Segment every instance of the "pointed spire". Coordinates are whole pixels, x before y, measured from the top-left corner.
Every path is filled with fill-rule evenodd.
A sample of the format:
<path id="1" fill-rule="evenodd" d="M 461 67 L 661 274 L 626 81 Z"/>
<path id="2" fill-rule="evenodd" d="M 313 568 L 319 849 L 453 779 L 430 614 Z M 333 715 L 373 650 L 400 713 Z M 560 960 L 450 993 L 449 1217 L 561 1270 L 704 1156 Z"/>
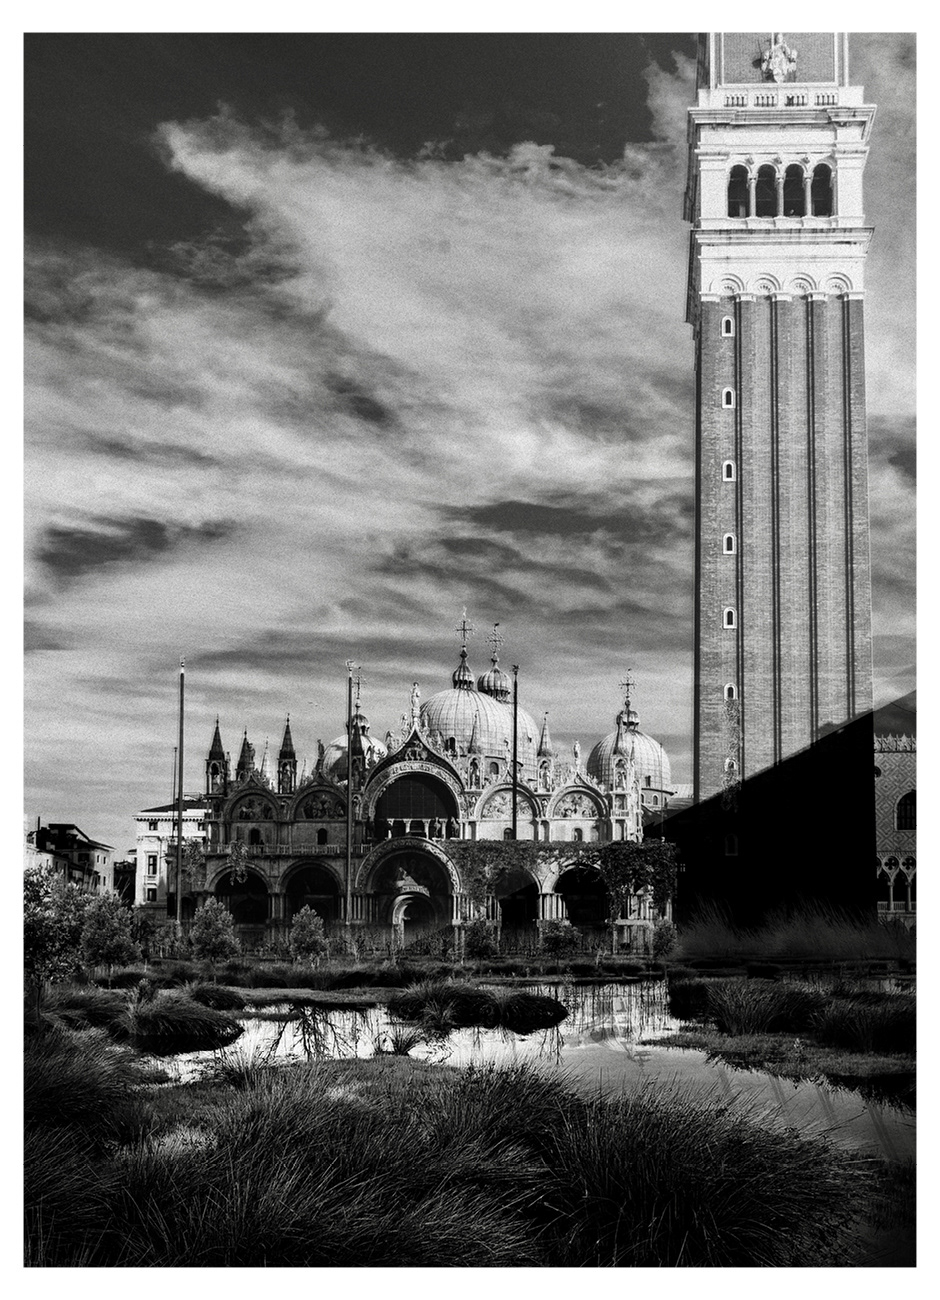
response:
<path id="1" fill-rule="evenodd" d="M 214 761 L 225 762 L 226 755 L 221 740 L 218 715 L 215 722 L 215 728 L 214 733 L 208 754 L 208 761 Z"/>
<path id="2" fill-rule="evenodd" d="M 478 726 L 478 717 L 474 713 L 471 735 L 468 748 L 468 754 L 481 754 L 482 751 L 479 739 Z"/>
<path id="3" fill-rule="evenodd" d="M 548 728 L 548 714 L 547 710 L 544 714 L 538 749 L 538 757 L 553 757 L 555 752 Z"/>
<path id="4" fill-rule="evenodd" d="M 474 627 L 467 619 L 466 607 L 464 606 L 460 623 L 456 626 L 455 630 L 461 643 L 460 663 L 452 675 L 452 681 L 455 689 L 473 690 L 474 686 L 474 677 L 467 663 L 467 641 L 474 631 Z"/>
<path id="5" fill-rule="evenodd" d="M 266 737 L 260 768 L 260 775 L 265 780 L 269 779 L 268 757 L 269 745 L 269 741 Z"/>
<path id="6" fill-rule="evenodd" d="M 254 748 L 248 739 L 246 727 L 244 732 L 242 744 L 237 765 L 237 775 L 242 776 L 246 775 L 255 769 L 255 753 Z"/>
<path id="7" fill-rule="evenodd" d="M 290 727 L 289 714 L 287 718 L 282 742 L 278 756 L 278 760 L 295 760 L 296 758 Z"/>

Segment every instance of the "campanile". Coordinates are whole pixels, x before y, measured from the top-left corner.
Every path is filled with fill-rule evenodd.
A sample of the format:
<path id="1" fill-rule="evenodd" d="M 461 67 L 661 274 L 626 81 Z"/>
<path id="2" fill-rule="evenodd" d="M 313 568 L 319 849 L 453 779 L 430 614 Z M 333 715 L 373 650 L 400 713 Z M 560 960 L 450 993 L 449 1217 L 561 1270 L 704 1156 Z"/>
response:
<path id="1" fill-rule="evenodd" d="M 740 783 L 806 750 L 822 736 L 872 708 L 870 578 L 864 371 L 864 270 L 871 233 L 863 214 L 862 179 L 875 110 L 850 81 L 848 36 L 836 33 L 712 33 L 699 38 L 697 104 L 690 109 L 686 219 L 691 222 L 688 304 L 696 351 L 696 422 L 695 795 L 699 802 L 720 793 L 733 803 Z"/>

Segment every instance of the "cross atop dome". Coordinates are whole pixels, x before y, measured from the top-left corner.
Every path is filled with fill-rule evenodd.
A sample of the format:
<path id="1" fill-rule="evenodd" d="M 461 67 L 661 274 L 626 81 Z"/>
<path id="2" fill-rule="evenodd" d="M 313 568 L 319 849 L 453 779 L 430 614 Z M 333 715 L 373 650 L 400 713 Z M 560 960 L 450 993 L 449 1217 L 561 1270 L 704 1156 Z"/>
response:
<path id="1" fill-rule="evenodd" d="M 468 637 L 474 634 L 475 628 L 467 619 L 467 610 L 465 605 L 462 612 L 462 617 L 460 623 L 456 626 L 455 631 L 461 641 L 462 647 L 466 648 Z"/>
<path id="2" fill-rule="evenodd" d="M 498 632 L 499 622 L 493 624 L 493 630 L 487 638 L 487 643 L 492 646 L 493 653 L 492 658 L 494 663 L 498 662 L 498 653 L 503 643 L 504 639 Z"/>
<path id="3" fill-rule="evenodd" d="M 633 677 L 631 669 L 627 669 L 619 684 L 624 697 L 624 708 L 629 711 L 631 700 L 631 691 L 636 687 L 636 682 Z"/>

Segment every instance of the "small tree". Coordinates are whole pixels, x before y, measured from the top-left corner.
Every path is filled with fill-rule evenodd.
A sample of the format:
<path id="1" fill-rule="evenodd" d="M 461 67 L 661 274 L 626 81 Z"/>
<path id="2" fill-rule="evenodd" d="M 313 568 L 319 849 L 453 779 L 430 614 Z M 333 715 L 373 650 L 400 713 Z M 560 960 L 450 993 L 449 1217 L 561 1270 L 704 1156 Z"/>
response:
<path id="1" fill-rule="evenodd" d="M 74 886 L 61 881 L 51 867 L 29 867 L 24 874 L 24 963 L 26 975 L 35 985 L 37 1010 L 41 1002 L 43 985 L 47 982 L 56 982 L 72 978 L 81 970 L 81 941 L 85 910 L 92 898 Z"/>
<path id="2" fill-rule="evenodd" d="M 671 955 L 678 943 L 678 933 L 675 926 L 668 920 L 661 918 L 655 922 L 652 941 L 652 955 L 654 959 L 661 960 Z"/>
<path id="3" fill-rule="evenodd" d="M 217 962 L 236 956 L 240 951 L 240 944 L 235 936 L 232 915 L 225 906 L 211 898 L 197 911 L 191 926 L 189 935 L 194 956 L 199 960 L 203 960 L 214 966 Z"/>
<path id="4" fill-rule="evenodd" d="M 130 909 L 124 905 L 117 894 L 107 893 L 92 898 L 85 910 L 81 938 L 81 948 L 86 965 L 92 968 L 102 965 L 108 966 L 108 987 L 110 987 L 113 965 L 129 963 L 139 958 L 140 948 L 133 938 L 132 928 L 134 919 Z"/>
<path id="5" fill-rule="evenodd" d="M 188 839 L 184 843 L 182 849 L 182 879 L 184 892 L 195 892 L 204 890 L 206 881 L 206 860 L 202 845 L 199 840 Z"/>
<path id="6" fill-rule="evenodd" d="M 329 952 L 329 942 L 326 938 L 323 919 L 306 904 L 294 917 L 292 922 L 289 941 L 290 951 L 294 960 L 312 960 L 317 966 L 321 958 Z"/>
<path id="7" fill-rule="evenodd" d="M 496 951 L 496 944 L 491 926 L 483 918 L 477 918 L 468 923 L 464 928 L 464 952 L 467 957 L 473 959 L 484 958 L 494 955 Z"/>

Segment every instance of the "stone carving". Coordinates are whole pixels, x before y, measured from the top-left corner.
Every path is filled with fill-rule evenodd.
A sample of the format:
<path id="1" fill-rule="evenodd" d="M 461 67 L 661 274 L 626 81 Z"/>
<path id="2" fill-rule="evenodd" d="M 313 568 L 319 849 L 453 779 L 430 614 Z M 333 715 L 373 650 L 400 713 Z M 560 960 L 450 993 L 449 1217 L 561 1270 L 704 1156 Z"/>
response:
<path id="1" fill-rule="evenodd" d="M 301 816 L 308 820 L 326 820 L 342 818 L 345 814 L 345 809 L 341 803 L 333 798 L 327 792 L 306 800 L 301 809 Z"/>
<path id="2" fill-rule="evenodd" d="M 273 815 L 271 807 L 262 800 L 248 798 L 239 804 L 236 814 L 236 818 L 241 821 L 271 820 Z"/>
<path id="3" fill-rule="evenodd" d="M 498 791 L 488 799 L 481 812 L 481 817 L 506 819 L 511 817 L 511 797 L 507 791 Z"/>
<path id="4" fill-rule="evenodd" d="M 763 52 L 763 59 L 761 65 L 761 70 L 767 80 L 772 80 L 778 84 L 784 82 L 790 74 L 795 72 L 798 55 L 797 50 L 790 47 L 786 44 L 782 33 L 774 33 L 770 47 Z"/>
<path id="5" fill-rule="evenodd" d="M 585 795 L 578 792 L 574 792 L 562 796 L 555 808 L 555 816 L 567 817 L 594 818 L 598 817 L 598 811 L 592 799 Z"/>

